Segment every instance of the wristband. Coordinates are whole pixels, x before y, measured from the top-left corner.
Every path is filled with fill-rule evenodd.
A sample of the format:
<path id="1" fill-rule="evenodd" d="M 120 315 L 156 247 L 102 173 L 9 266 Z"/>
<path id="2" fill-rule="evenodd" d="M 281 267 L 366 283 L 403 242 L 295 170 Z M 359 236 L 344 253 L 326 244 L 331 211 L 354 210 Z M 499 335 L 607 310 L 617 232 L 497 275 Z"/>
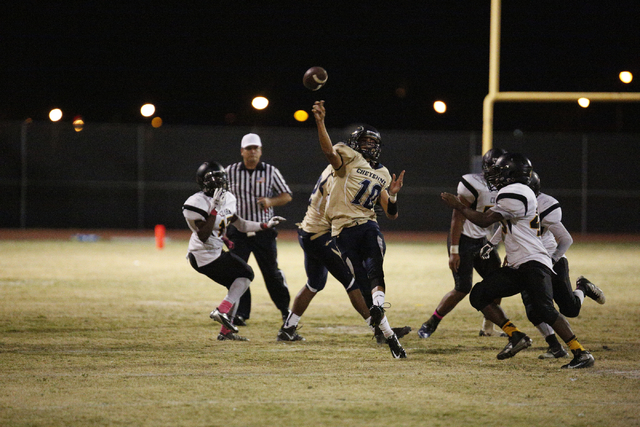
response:
<path id="1" fill-rule="evenodd" d="M 260 226 L 261 229 L 264 230 L 270 228 L 267 226 L 269 225 L 265 223 L 261 223 Z"/>
<path id="2" fill-rule="evenodd" d="M 459 254 L 459 245 L 451 245 L 450 248 L 450 253 L 453 254 Z"/>
<path id="3" fill-rule="evenodd" d="M 398 202 L 397 201 L 397 193 L 393 195 L 389 195 L 389 202 L 394 203 Z"/>

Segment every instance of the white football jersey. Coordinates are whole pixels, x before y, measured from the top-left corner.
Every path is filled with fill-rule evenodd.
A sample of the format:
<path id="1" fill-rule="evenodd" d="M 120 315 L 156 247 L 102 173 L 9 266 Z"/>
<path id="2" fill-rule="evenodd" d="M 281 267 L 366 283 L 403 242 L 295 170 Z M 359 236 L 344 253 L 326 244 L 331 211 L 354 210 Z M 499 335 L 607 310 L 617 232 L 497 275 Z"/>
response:
<path id="1" fill-rule="evenodd" d="M 183 214 L 188 225 L 192 232 L 189 243 L 188 251 L 193 254 L 199 267 L 208 264 L 218 258 L 222 252 L 223 244 L 222 236 L 224 235 L 232 217 L 236 214 L 236 198 L 231 192 L 227 191 L 223 194 L 221 207 L 217 212 L 215 223 L 212 233 L 206 241 L 202 242 L 197 234 L 198 227 L 194 223 L 199 220 L 206 221 L 213 209 L 213 198 L 208 196 L 202 192 L 195 193 L 186 200 L 182 208 Z"/>
<path id="2" fill-rule="evenodd" d="M 559 202 L 553 197 L 544 193 L 540 193 L 537 197 L 540 225 L 542 236 L 542 240 L 545 247 L 550 255 L 554 254 L 558 245 L 555 237 L 552 232 L 548 230 L 549 226 L 560 223 L 562 220 L 562 210 Z"/>
<path id="3" fill-rule="evenodd" d="M 329 164 L 321 174 L 309 198 L 309 204 L 304 218 L 300 226 L 304 231 L 313 234 L 330 231 L 332 226 L 325 213 L 326 203 L 329 196 L 329 190 L 333 182 L 333 177 L 334 171 L 332 166 Z"/>
<path id="4" fill-rule="evenodd" d="M 501 226 L 503 240 L 505 244 L 506 262 L 508 266 L 516 268 L 522 264 L 531 261 L 537 261 L 552 269 L 551 259 L 541 240 L 537 201 L 534 192 L 526 185 L 519 183 L 515 183 L 506 186 L 499 190 L 496 200 L 496 205 L 490 209 L 502 215 Z"/>
<path id="5" fill-rule="evenodd" d="M 388 188 L 391 183 L 391 176 L 387 168 L 379 164 L 375 168 L 359 153 L 343 143 L 338 143 L 334 147 L 342 159 L 343 165 L 334 172 L 334 178 L 326 210 L 327 214 L 332 226 L 332 235 L 337 236 L 343 228 L 362 224 L 368 221 L 377 221 L 374 207 L 382 191 Z"/>
<path id="6" fill-rule="evenodd" d="M 497 191 L 491 191 L 488 187 L 482 173 L 476 174 L 468 174 L 464 175 L 458 185 L 457 190 L 458 196 L 470 202 L 470 208 L 483 213 L 496 204 Z M 485 228 L 480 227 L 467 220 L 464 223 L 462 233 L 466 236 L 476 239 L 487 237 L 491 237 L 494 227 L 492 226 Z"/>

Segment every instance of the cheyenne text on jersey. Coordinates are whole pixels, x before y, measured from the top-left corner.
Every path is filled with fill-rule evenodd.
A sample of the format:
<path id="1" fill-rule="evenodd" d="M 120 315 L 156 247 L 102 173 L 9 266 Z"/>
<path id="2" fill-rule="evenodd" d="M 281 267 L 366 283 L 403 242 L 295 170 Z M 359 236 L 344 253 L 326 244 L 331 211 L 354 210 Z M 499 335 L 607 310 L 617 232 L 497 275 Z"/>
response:
<path id="1" fill-rule="evenodd" d="M 386 184 L 386 180 L 379 176 L 367 170 L 361 168 L 357 168 L 356 172 L 359 174 L 372 178 L 380 182 L 381 186 L 384 188 Z"/>

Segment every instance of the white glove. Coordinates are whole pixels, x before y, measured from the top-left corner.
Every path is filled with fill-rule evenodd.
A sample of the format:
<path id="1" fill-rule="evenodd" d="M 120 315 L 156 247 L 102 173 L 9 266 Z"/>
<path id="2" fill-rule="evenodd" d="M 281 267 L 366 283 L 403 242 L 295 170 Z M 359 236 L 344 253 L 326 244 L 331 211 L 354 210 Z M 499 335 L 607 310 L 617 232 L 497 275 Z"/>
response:
<path id="1" fill-rule="evenodd" d="M 486 260 L 490 258 L 490 254 L 494 249 L 494 245 L 490 243 L 486 243 L 480 250 L 480 257 L 484 260 Z"/>
<path id="2" fill-rule="evenodd" d="M 226 192 L 223 188 L 217 188 L 214 192 L 212 198 L 212 208 L 217 211 L 221 210 L 221 209 L 224 205 L 225 198 Z"/>
<path id="3" fill-rule="evenodd" d="M 268 228 L 272 228 L 279 224 L 281 222 L 287 221 L 286 220 L 286 219 L 280 216 L 274 216 L 268 221 L 267 226 Z"/>

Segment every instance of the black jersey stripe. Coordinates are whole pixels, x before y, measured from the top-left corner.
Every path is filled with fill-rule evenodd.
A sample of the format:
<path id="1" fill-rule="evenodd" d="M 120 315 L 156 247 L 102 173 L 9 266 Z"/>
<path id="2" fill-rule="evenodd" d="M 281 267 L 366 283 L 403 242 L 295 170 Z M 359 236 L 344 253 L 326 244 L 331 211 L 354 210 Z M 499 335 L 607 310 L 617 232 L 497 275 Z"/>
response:
<path id="1" fill-rule="evenodd" d="M 540 221 L 541 221 L 549 214 L 555 210 L 560 208 L 561 207 L 559 203 L 556 203 L 541 213 L 540 214 Z"/>
<path id="2" fill-rule="evenodd" d="M 524 205 L 525 209 L 525 215 L 527 214 L 528 210 L 528 202 L 526 197 L 520 194 L 512 193 L 503 193 L 498 195 L 496 202 L 500 201 L 502 199 L 508 198 L 517 200 L 521 201 Z"/>
<path id="3" fill-rule="evenodd" d="M 474 187 L 463 177 L 461 180 L 462 184 L 471 192 L 474 197 L 474 200 L 470 207 L 471 207 L 472 210 L 476 210 L 477 206 L 477 202 L 478 200 L 479 194 L 476 188 Z"/>
<path id="4" fill-rule="evenodd" d="M 209 217 L 209 213 L 199 208 L 189 205 L 183 205 L 182 210 L 187 210 L 195 212 L 201 215 L 205 218 L 205 220 Z"/>

